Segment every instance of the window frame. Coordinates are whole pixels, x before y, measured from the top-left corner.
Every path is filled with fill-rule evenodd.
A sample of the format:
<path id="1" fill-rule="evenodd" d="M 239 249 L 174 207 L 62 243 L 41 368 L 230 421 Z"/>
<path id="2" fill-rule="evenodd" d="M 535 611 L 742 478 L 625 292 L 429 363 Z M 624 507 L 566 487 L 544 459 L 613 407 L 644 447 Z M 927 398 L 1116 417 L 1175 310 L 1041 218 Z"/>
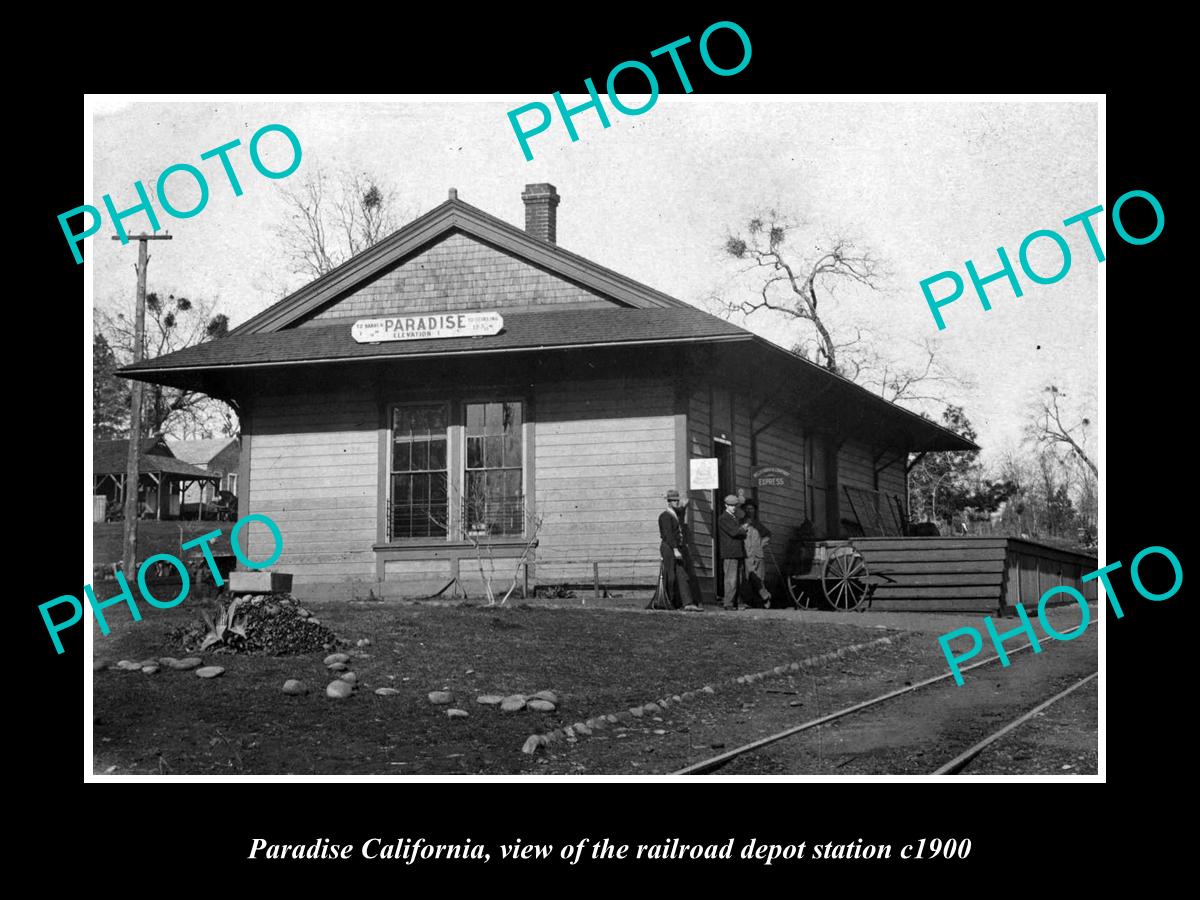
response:
<path id="1" fill-rule="evenodd" d="M 501 466 L 499 470 L 519 470 L 521 477 L 521 526 L 519 532 L 495 534 L 490 536 L 492 540 L 522 540 L 526 538 L 530 512 L 528 492 L 529 476 L 528 464 L 529 458 L 529 413 L 531 405 L 527 397 L 518 392 L 499 391 L 488 395 L 462 398 L 457 406 L 461 431 L 461 463 L 457 468 L 462 477 L 457 489 L 465 507 L 468 475 L 471 471 L 498 471 L 485 468 L 475 470 L 469 467 L 467 408 L 471 405 L 504 404 L 519 404 L 521 408 L 520 438 L 521 442 L 521 457 L 519 465 L 514 467 Z M 465 525 L 460 516 L 460 533 L 463 540 L 468 540 Z"/>
<path id="2" fill-rule="evenodd" d="M 458 526 L 457 517 L 452 500 L 453 493 L 455 405 L 452 399 L 436 400 L 409 400 L 389 403 L 386 407 L 385 431 L 386 451 L 384 469 L 384 535 L 388 544 L 443 543 L 454 541 Z M 441 407 L 445 412 L 446 459 L 444 468 L 447 483 L 446 498 L 446 531 L 444 535 L 433 534 L 425 536 L 399 536 L 395 535 L 394 489 L 395 475 L 402 474 L 394 471 L 395 430 L 395 418 L 397 410 L 408 408 L 424 408 Z M 437 470 L 425 469 L 417 471 L 432 472 Z"/>
<path id="3" fill-rule="evenodd" d="M 534 428 L 535 406 L 532 395 L 516 385 L 482 387 L 477 385 L 464 394 L 452 387 L 439 391 L 395 391 L 402 399 L 379 399 L 380 477 L 378 499 L 378 537 L 374 548 L 381 551 L 416 550 L 420 548 L 470 548 L 473 540 L 466 535 L 461 518 L 461 503 L 454 502 L 455 497 L 462 497 L 466 482 L 466 408 L 468 404 L 507 402 L 522 404 L 522 462 L 520 467 L 523 498 L 521 534 L 492 535 L 490 543 L 495 546 L 524 543 L 528 539 L 529 519 L 535 512 L 535 499 L 531 489 L 534 482 Z M 448 408 L 447 432 L 448 526 L 446 536 L 416 537 L 399 537 L 394 534 L 389 512 L 391 508 L 394 442 L 393 425 L 395 410 L 407 407 L 424 407 L 438 405 Z"/>

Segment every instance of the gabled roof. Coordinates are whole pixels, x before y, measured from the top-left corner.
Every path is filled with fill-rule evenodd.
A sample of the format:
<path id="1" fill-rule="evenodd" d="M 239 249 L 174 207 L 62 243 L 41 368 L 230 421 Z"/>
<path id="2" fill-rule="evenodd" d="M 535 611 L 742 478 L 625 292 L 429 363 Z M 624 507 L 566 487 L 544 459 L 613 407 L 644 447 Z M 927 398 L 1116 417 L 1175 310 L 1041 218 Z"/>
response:
<path id="1" fill-rule="evenodd" d="M 191 369 L 258 366 L 276 364 L 489 353 L 522 350 L 578 348 L 616 344 L 637 345 L 754 338 L 750 331 L 686 305 L 670 309 L 573 309 L 503 313 L 504 328 L 497 336 L 469 337 L 359 343 L 351 336 L 352 319 L 264 334 L 237 333 L 121 369 L 123 375 L 175 372 Z"/>
<path id="2" fill-rule="evenodd" d="M 142 439 L 138 463 L 139 474 L 163 474 L 210 480 L 219 480 L 219 478 L 173 456 L 165 440 L 160 437 Z M 127 470 L 129 440 L 93 441 L 93 477 L 108 474 L 124 474 Z"/>
<path id="3" fill-rule="evenodd" d="M 859 406 L 910 442 L 909 449 L 979 449 L 975 444 L 922 417 L 743 328 L 547 242 L 453 197 L 330 272 L 257 314 L 224 337 L 118 370 L 121 376 L 179 386 L 197 381 L 200 373 L 373 360 L 465 356 L 611 346 L 740 342 L 756 347 L 804 380 L 810 380 L 837 401 Z M 355 289 L 456 230 L 613 300 L 616 306 L 608 309 L 570 307 L 532 311 L 500 311 L 506 324 L 500 334 L 484 337 L 447 338 L 359 344 L 351 336 L 352 317 L 314 324 L 309 319 Z"/>
<path id="4" fill-rule="evenodd" d="M 446 201 L 325 275 L 306 285 L 231 331 L 230 335 L 271 332 L 284 329 L 309 316 L 363 282 L 378 275 L 452 231 L 459 231 L 514 255 L 529 263 L 596 291 L 632 308 L 695 308 L 672 297 L 555 245 L 531 236 L 524 231 L 455 197 Z"/>
<path id="5" fill-rule="evenodd" d="M 226 437 L 216 439 L 166 440 L 173 454 L 178 458 L 193 465 L 205 465 L 222 452 L 232 443 L 237 441 L 237 437 Z"/>

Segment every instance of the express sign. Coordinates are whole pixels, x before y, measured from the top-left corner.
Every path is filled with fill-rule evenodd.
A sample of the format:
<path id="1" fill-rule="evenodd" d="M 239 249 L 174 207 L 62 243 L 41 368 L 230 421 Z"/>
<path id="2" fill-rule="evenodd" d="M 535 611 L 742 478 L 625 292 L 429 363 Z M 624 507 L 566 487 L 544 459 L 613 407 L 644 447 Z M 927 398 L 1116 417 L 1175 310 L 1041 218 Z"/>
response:
<path id="1" fill-rule="evenodd" d="M 498 311 L 432 314 L 391 318 L 357 320 L 351 328 L 352 337 L 359 343 L 373 343 L 389 341 L 496 335 L 503 327 L 503 318 Z"/>
<path id="2" fill-rule="evenodd" d="M 752 472 L 753 479 L 757 487 L 779 486 L 785 487 L 790 485 L 790 472 L 786 469 L 778 467 L 755 467 Z"/>

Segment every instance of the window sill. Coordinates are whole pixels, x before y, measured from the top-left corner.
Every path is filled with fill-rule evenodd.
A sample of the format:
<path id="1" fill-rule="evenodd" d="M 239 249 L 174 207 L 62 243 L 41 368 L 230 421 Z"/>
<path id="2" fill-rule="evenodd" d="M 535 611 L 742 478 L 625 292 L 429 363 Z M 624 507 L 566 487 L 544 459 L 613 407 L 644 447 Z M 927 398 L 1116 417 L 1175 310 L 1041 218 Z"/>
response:
<path id="1" fill-rule="evenodd" d="M 372 546 L 373 551 L 420 549 L 463 549 L 474 550 L 474 544 L 466 540 L 455 540 L 415 538 L 397 540 L 387 543 L 377 543 Z M 489 545 L 494 548 L 509 547 L 524 547 L 527 542 L 526 538 L 518 536 L 493 537 L 490 542 L 485 538 L 480 541 L 481 548 L 485 550 Z"/>

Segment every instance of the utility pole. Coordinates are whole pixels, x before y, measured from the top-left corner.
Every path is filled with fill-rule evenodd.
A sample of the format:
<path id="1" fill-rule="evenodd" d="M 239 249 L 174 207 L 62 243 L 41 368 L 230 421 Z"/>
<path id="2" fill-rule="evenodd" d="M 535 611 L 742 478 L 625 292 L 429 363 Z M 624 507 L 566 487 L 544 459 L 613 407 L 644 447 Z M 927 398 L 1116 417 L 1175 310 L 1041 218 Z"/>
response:
<path id="1" fill-rule="evenodd" d="M 127 579 L 133 577 L 137 570 L 137 539 L 140 437 L 142 404 L 142 382 L 133 379 L 131 386 L 131 403 L 130 436 L 128 452 L 124 502 L 124 533 L 123 570 Z M 137 286 L 133 359 L 134 366 L 143 360 L 143 353 L 145 322 L 146 274 L 149 259 L 147 245 L 148 240 L 171 240 L 171 235 L 144 234 L 128 236 L 138 241 Z M 113 235 L 112 240 L 120 240 L 119 236 Z"/>

